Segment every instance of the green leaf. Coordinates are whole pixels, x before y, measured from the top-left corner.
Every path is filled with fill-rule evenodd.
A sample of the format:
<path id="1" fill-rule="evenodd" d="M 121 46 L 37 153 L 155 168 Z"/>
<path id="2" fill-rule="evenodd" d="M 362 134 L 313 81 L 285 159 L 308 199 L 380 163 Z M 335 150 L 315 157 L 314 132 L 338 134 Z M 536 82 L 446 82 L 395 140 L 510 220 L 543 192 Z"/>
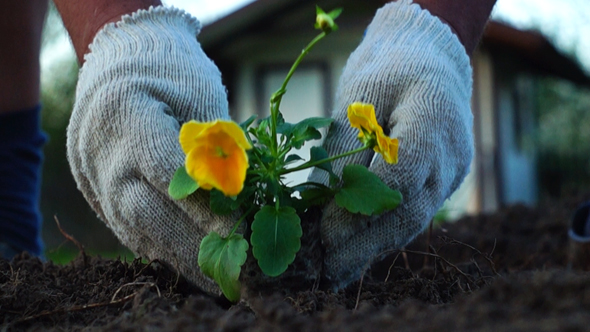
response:
<path id="1" fill-rule="evenodd" d="M 402 196 L 400 192 L 392 189 L 385 185 L 378 176 L 368 170 L 365 166 L 359 165 L 348 165 L 344 168 L 342 177 L 343 181 L 343 186 L 335 196 L 335 200 L 338 205 L 353 213 L 359 213 L 367 215 L 379 214 L 396 208 L 402 202 Z"/>
<path id="2" fill-rule="evenodd" d="M 303 146 L 306 141 L 315 140 L 321 139 L 321 133 L 316 129 L 312 127 L 308 127 L 303 133 L 295 134 L 293 138 L 292 138 L 290 142 L 292 147 L 296 148 L 294 149 L 299 149 Z"/>
<path id="3" fill-rule="evenodd" d="M 310 162 L 319 161 L 328 158 L 329 156 L 326 150 L 321 147 L 317 146 L 310 149 Z M 325 171 L 329 173 L 329 181 L 332 186 L 340 181 L 339 177 L 334 173 L 330 162 L 327 162 L 314 166 Z"/>
<path id="4" fill-rule="evenodd" d="M 268 118 L 261 119 L 257 127 L 250 128 L 250 132 L 253 136 L 257 138 L 259 143 L 264 145 L 266 146 L 270 146 L 271 144 L 271 137 L 269 129 L 270 127 L 270 118 L 266 117 Z"/>
<path id="5" fill-rule="evenodd" d="M 265 190 L 265 194 L 273 197 L 277 195 L 281 192 L 282 188 L 282 186 L 278 179 L 276 177 L 269 175 L 268 175 L 261 178 L 260 183 L 262 183 L 266 186 Z"/>
<path id="6" fill-rule="evenodd" d="M 285 136 L 288 137 L 292 135 L 292 132 L 294 128 L 294 125 L 290 123 L 284 122 L 282 123 L 277 125 L 277 133 Z"/>
<path id="7" fill-rule="evenodd" d="M 302 183 L 292 188 L 295 191 L 299 192 L 302 199 L 299 201 L 297 206 L 291 205 L 296 208 L 298 212 L 304 211 L 310 207 L 316 205 L 325 205 L 328 201 L 334 197 L 336 191 L 333 189 L 321 183 L 310 181 L 308 182 Z"/>
<path id="8" fill-rule="evenodd" d="M 291 188 L 293 191 L 297 191 L 301 192 L 309 188 L 314 187 L 327 189 L 332 190 L 331 188 L 321 183 L 310 181 L 302 183 L 301 183 Z"/>
<path id="9" fill-rule="evenodd" d="M 308 207 L 316 205 L 323 205 L 327 203 L 334 196 L 334 192 L 332 189 L 325 187 L 327 188 L 309 188 L 304 190 L 300 192 L 301 197 L 305 204 L 305 207 Z"/>
<path id="10" fill-rule="evenodd" d="M 267 117 L 260 120 L 258 125 L 255 129 L 259 132 L 267 132 L 269 127 L 270 127 L 270 119 L 271 118 Z"/>
<path id="11" fill-rule="evenodd" d="M 293 126 L 292 131 L 293 137 L 291 141 L 291 145 L 296 149 L 300 149 L 306 141 L 312 140 L 316 140 L 321 138 L 321 134 L 318 129 L 329 126 L 334 120 L 330 118 L 316 117 L 313 118 L 307 118 L 296 124 Z"/>
<path id="12" fill-rule="evenodd" d="M 317 5 L 316 6 L 316 15 L 323 14 L 325 14 L 324 10 L 322 9 Z"/>
<path id="13" fill-rule="evenodd" d="M 235 209 L 234 204 L 236 200 L 236 197 L 228 197 L 224 195 L 221 191 L 214 189 L 210 190 L 210 208 L 213 213 L 220 215 L 229 215 Z"/>
<path id="14" fill-rule="evenodd" d="M 207 276 L 214 279 L 220 287 L 225 297 L 232 302 L 237 302 L 240 298 L 241 283 L 239 281 L 239 277 L 241 270 L 241 266 L 245 263 L 247 256 L 248 242 L 239 234 L 234 234 L 228 238 L 222 238 L 217 232 L 210 232 L 201 242 L 198 257 L 198 263 L 203 273 Z"/>
<path id="15" fill-rule="evenodd" d="M 304 131 L 306 128 L 311 127 L 317 129 L 323 128 L 328 126 L 335 120 L 331 118 L 319 117 L 313 117 L 311 118 L 307 118 L 303 120 L 296 124 L 295 125 L 295 131 Z"/>
<path id="16" fill-rule="evenodd" d="M 293 188 L 285 187 L 280 188 L 282 189 L 276 197 L 278 197 L 282 205 L 291 207 L 295 208 L 294 204 L 295 206 L 300 198 L 294 197 L 292 195 L 294 191 L 291 189 Z"/>
<path id="17" fill-rule="evenodd" d="M 303 160 L 304 160 L 303 158 L 298 155 L 294 154 L 291 154 L 287 156 L 285 160 L 285 165 L 296 161 Z"/>
<path id="18" fill-rule="evenodd" d="M 300 239 L 302 235 L 302 231 L 300 223 L 300 219 L 292 207 L 282 207 L 277 209 L 273 206 L 266 205 L 255 216 L 251 226 L 252 232 L 250 240 L 252 247 L 253 256 L 256 258 L 261 269 L 266 275 L 273 277 L 280 275 L 287 269 L 288 265 L 294 261 L 296 253 L 300 250 Z"/>
<path id="19" fill-rule="evenodd" d="M 339 17 L 343 10 L 342 8 L 337 8 L 326 14 L 334 20 L 338 17 Z"/>
<path id="20" fill-rule="evenodd" d="M 244 130 L 248 130 L 246 129 L 255 121 L 257 117 L 256 115 L 252 115 L 246 120 L 244 122 L 240 123 L 240 127 Z"/>
<path id="21" fill-rule="evenodd" d="M 271 154 L 269 150 L 263 150 L 259 156 L 259 157 L 262 162 L 266 164 L 269 164 L 275 160 L 277 159 L 273 156 Z"/>
<path id="22" fill-rule="evenodd" d="M 309 163 L 320 161 L 329 158 L 329 156 L 326 150 L 322 147 L 318 146 L 315 146 L 310 148 L 310 158 Z M 325 171 L 331 174 L 333 174 L 332 165 L 331 167 L 331 162 L 327 161 L 325 162 L 314 166 Z"/>
<path id="23" fill-rule="evenodd" d="M 189 195 L 195 192 L 199 187 L 198 183 L 188 175 L 184 166 L 180 166 L 176 171 L 169 185 L 168 190 L 169 195 L 174 199 L 178 200 L 186 198 Z"/>

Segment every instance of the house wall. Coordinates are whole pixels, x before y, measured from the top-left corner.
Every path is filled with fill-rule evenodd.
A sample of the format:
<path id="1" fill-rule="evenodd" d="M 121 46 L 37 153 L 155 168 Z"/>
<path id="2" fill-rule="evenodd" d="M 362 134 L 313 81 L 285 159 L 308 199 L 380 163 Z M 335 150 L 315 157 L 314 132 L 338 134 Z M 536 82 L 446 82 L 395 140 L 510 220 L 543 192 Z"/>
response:
<path id="1" fill-rule="evenodd" d="M 234 55 L 232 60 L 233 66 L 237 68 L 235 78 L 236 82 L 232 100 L 231 111 L 237 121 L 245 119 L 254 114 L 261 115 L 266 114 L 269 91 L 274 91 L 279 88 L 291 65 L 299 54 L 302 48 L 314 35 L 304 38 L 297 36 L 284 39 L 267 38 L 256 38 L 256 44 L 246 47 L 234 47 L 231 51 Z M 282 112 L 288 117 L 299 112 L 296 108 L 297 103 L 289 102 L 293 98 L 301 100 L 301 98 L 319 98 L 315 102 L 307 101 L 315 106 L 313 111 L 307 111 L 315 116 L 325 116 L 330 114 L 331 100 L 335 92 L 338 80 L 348 57 L 362 38 L 362 31 L 335 38 L 331 35 L 321 42 L 306 58 L 293 77 L 287 88 L 288 91 L 284 98 Z M 325 84 L 320 94 L 315 91 L 302 91 L 304 85 L 310 90 L 318 80 Z"/>
<path id="2" fill-rule="evenodd" d="M 495 211 L 498 207 L 509 204 L 520 203 L 531 205 L 537 203 L 538 181 L 536 168 L 535 127 L 534 113 L 536 106 L 534 102 L 537 91 L 535 87 L 536 76 L 524 70 L 518 60 L 510 55 L 499 52 L 491 52 L 485 48 L 480 48 L 475 54 L 472 61 L 474 76 L 472 107 L 474 122 L 475 155 L 471 167 L 471 171 L 461 186 L 445 205 L 451 218 L 466 214 Z"/>
<path id="3" fill-rule="evenodd" d="M 474 201 L 468 212 L 491 212 L 496 210 L 499 205 L 497 158 L 496 111 L 494 83 L 495 79 L 493 58 L 489 53 L 481 49 L 476 52 L 472 62 L 473 66 L 474 78 L 472 108 L 474 115 L 474 135 L 476 152 L 474 159 L 474 167 L 471 172 L 474 172 L 477 190 L 473 191 Z"/>
<path id="4" fill-rule="evenodd" d="M 470 167 L 470 171 L 460 186 L 445 203 L 442 210 L 446 219 L 455 220 L 467 214 L 475 214 L 481 212 L 491 212 L 497 209 L 499 205 L 498 198 L 499 198 L 497 186 L 498 174 L 496 164 L 496 151 L 497 145 L 495 113 L 494 80 L 494 65 L 492 56 L 486 51 L 479 49 L 474 55 L 472 60 L 473 76 L 473 90 L 471 104 L 474 118 L 473 123 L 475 153 Z"/>
<path id="5" fill-rule="evenodd" d="M 512 61 L 509 55 L 499 53 L 495 56 L 496 74 L 495 85 L 496 101 L 497 105 L 496 110 L 497 122 L 496 129 L 499 159 L 498 172 L 500 186 L 499 197 L 502 204 L 522 203 L 532 205 L 536 203 L 538 196 L 538 183 L 536 167 L 535 124 L 534 116 L 536 91 L 535 86 L 535 78 L 532 74 L 519 70 L 518 62 Z"/>

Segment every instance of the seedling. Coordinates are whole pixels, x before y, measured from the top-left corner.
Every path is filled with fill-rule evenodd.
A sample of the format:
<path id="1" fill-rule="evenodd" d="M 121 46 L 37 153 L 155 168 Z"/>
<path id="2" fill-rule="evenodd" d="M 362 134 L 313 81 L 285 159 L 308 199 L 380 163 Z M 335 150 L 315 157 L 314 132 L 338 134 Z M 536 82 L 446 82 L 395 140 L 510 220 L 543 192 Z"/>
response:
<path id="1" fill-rule="evenodd" d="M 197 190 L 210 190 L 210 208 L 216 214 L 234 216 L 240 214 L 232 230 L 225 235 L 212 232 L 203 238 L 199 249 L 198 263 L 203 273 L 216 281 L 225 296 L 232 301 L 239 301 L 241 288 L 239 277 L 250 246 L 262 272 L 272 278 L 281 275 L 294 260 L 301 246 L 302 229 L 300 215 L 313 205 L 320 205 L 333 199 L 341 207 L 353 213 L 373 215 L 396 209 L 402 199 L 401 194 L 385 185 L 380 178 L 361 165 L 349 165 L 343 168 L 342 179 L 332 171 L 331 161 L 370 149 L 380 154 L 387 163 L 397 163 L 398 140 L 385 135 L 377 121 L 373 104 L 352 103 L 347 110 L 350 126 L 359 129 L 358 139 L 363 143 L 362 147 L 332 157 L 321 147 L 311 147 L 310 159 L 306 161 L 295 153 L 308 141 L 322 139 L 320 129 L 328 127 L 334 120 L 320 117 L 308 118 L 298 123 L 286 123 L 280 111 L 280 105 L 290 79 L 303 59 L 317 43 L 338 27 L 334 22 L 342 10 L 338 9 L 326 13 L 317 6 L 316 27 L 321 31 L 303 50 L 292 66 L 280 88 L 270 97 L 270 116 L 259 120 L 253 117 L 240 124 L 230 121 L 218 120 L 211 122 L 188 121 L 181 127 L 179 141 L 186 155 L 185 164 L 178 169 L 169 185 L 169 195 L 175 199 L 183 199 Z M 319 168 L 329 174 L 329 184 L 310 182 L 289 186 L 284 181 L 284 175 L 313 167 Z M 238 233 L 241 223 L 245 223 L 252 229 L 249 239 Z M 294 162 L 302 162 L 299 166 L 292 166 Z"/>

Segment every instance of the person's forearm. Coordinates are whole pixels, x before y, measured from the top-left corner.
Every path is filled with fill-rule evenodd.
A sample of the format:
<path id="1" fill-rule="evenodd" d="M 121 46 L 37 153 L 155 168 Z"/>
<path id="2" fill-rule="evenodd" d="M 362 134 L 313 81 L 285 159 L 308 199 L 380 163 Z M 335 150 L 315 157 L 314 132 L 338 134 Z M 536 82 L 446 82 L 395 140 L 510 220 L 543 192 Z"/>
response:
<path id="1" fill-rule="evenodd" d="M 47 0 L 29 0 L 27 1 L 8 1 L 4 2 L 0 11 L 0 55 L 0 114 L 16 111 L 29 109 L 36 106 L 39 102 L 39 87 L 40 69 L 39 60 L 41 37 L 44 19 L 47 8 Z"/>
<path id="2" fill-rule="evenodd" d="M 413 1 L 448 24 L 457 35 L 465 48 L 470 57 L 477 46 L 496 0 L 415 0 Z"/>
<path id="3" fill-rule="evenodd" d="M 89 52 L 88 45 L 91 44 L 97 32 L 106 24 L 119 21 L 123 15 L 130 14 L 140 9 L 147 9 L 151 6 L 157 6 L 161 5 L 161 0 L 87 0 L 81 1 L 63 0 L 53 0 L 60 14 L 72 41 L 79 63 L 83 63 L 85 54 Z"/>

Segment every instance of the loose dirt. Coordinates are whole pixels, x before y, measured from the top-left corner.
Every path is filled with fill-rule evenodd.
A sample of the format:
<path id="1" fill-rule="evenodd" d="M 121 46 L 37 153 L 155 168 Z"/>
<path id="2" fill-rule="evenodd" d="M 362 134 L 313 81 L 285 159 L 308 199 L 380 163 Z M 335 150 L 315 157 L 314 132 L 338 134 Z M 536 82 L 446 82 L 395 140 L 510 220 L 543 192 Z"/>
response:
<path id="1" fill-rule="evenodd" d="M 509 207 L 492 214 L 466 218 L 425 233 L 403 252 L 384 253 L 384 259 L 366 271 L 362 280 L 336 293 L 316 287 L 297 292 L 277 292 L 272 295 L 250 295 L 249 300 L 233 305 L 222 299 L 210 297 L 191 286 L 159 262 L 109 260 L 81 255 L 72 263 L 62 266 L 42 262 L 25 254 L 16 257 L 10 261 L 0 259 L 0 331 L 80 331 L 276 331 L 521 331 L 587 331 L 590 327 L 590 273 L 586 272 L 587 264 L 578 264 L 575 248 L 569 243 L 567 232 L 571 215 L 578 204 L 590 196 L 559 202 L 548 202 L 535 209 L 519 206 Z"/>

